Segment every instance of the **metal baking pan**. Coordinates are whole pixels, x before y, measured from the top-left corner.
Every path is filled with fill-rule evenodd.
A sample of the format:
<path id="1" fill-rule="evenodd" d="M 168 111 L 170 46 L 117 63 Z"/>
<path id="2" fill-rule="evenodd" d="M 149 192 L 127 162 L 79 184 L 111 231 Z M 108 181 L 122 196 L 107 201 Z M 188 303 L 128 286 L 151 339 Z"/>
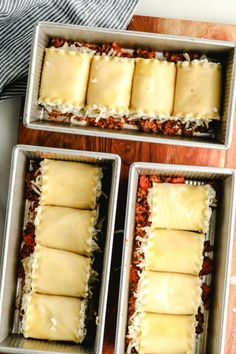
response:
<path id="1" fill-rule="evenodd" d="M 107 302 L 110 268 L 113 240 L 120 170 L 120 157 L 114 154 L 80 151 L 42 147 L 18 145 L 13 150 L 7 212 L 6 220 L 2 262 L 1 263 L 0 304 L 0 353 L 65 353 L 90 354 L 94 353 L 98 354 L 102 353 Z M 80 161 L 84 162 L 95 163 L 105 168 L 107 172 L 108 193 L 109 197 L 107 213 L 105 241 L 104 249 L 102 278 L 99 297 L 98 318 L 98 325 L 96 331 L 96 335 L 93 347 L 89 348 L 84 345 L 69 344 L 29 339 L 24 339 L 22 335 L 16 335 L 11 333 L 12 331 L 17 279 L 17 262 L 19 255 L 19 249 L 21 241 L 23 216 L 24 212 L 25 196 L 24 188 L 25 182 L 26 163 L 29 158 L 33 159 L 41 157 L 72 161 Z"/>
<path id="2" fill-rule="evenodd" d="M 89 27 L 64 24 L 41 22 L 35 24 L 32 46 L 27 89 L 23 120 L 26 127 L 35 129 L 100 137 L 104 137 L 124 139 L 154 143 L 170 144 L 197 147 L 225 149 L 231 145 L 234 115 L 235 93 L 235 70 L 236 66 L 235 43 L 216 40 L 212 40 L 157 34 L 146 33 L 130 31 L 116 31 L 107 29 L 89 28 Z M 94 43 L 100 43 L 116 41 L 120 46 L 130 48 L 143 48 L 152 49 L 160 51 L 165 50 L 169 51 L 200 52 L 218 58 L 223 64 L 224 77 L 222 111 L 222 118 L 218 127 L 215 132 L 215 138 L 197 137 L 166 136 L 150 134 L 143 132 L 128 130 L 119 130 L 104 129 L 93 127 L 83 127 L 71 124 L 47 121 L 42 119 L 43 109 L 37 104 L 44 53 L 44 49 L 48 44 L 49 39 L 53 37 L 59 37 L 72 40 L 79 40 Z"/>
<path id="3" fill-rule="evenodd" d="M 140 175 L 149 175 L 153 174 L 167 176 L 184 176 L 186 179 L 211 182 L 215 183 L 219 192 L 217 196 L 218 200 L 218 205 L 216 211 L 216 221 L 214 251 L 213 292 L 212 303 L 210 309 L 208 327 L 207 340 L 202 350 L 196 349 L 197 354 L 224 354 L 224 348 L 227 318 L 227 314 L 229 291 L 229 285 L 234 229 L 235 207 L 235 179 L 236 175 L 235 171 L 228 169 L 192 166 L 160 164 L 144 163 L 134 163 L 130 169 L 127 202 L 122 261 L 117 323 L 115 346 L 115 354 L 125 353 L 125 336 L 127 332 L 127 322 L 128 300 L 130 268 L 132 252 L 135 220 L 135 208 L 138 180 Z"/>

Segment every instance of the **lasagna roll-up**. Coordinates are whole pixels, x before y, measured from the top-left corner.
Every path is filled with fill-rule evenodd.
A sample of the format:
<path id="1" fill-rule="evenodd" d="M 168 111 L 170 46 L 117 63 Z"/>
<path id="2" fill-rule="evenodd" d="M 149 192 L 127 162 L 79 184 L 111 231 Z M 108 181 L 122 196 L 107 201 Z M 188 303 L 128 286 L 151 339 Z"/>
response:
<path id="1" fill-rule="evenodd" d="M 189 62 L 177 62 L 177 72 L 176 87 L 174 105 L 174 116 L 183 117 L 213 119 L 220 119 L 220 110 L 221 88 L 222 75 L 221 68 L 221 64 L 196 60 Z"/>
<path id="2" fill-rule="evenodd" d="M 42 246 L 38 244 L 35 247 L 34 253 L 28 258 L 28 263 L 24 258 L 23 263 L 25 271 L 25 292 L 32 290 L 32 291 L 44 294 L 78 297 L 87 297 L 88 293 L 88 283 L 90 271 L 90 259 L 74 253 L 61 250 L 58 250 Z"/>
<path id="3" fill-rule="evenodd" d="M 42 161 L 42 192 L 40 201 L 41 205 L 51 205 L 60 206 L 83 209 L 95 209 L 97 199 L 101 191 L 101 185 L 102 169 L 93 165 L 76 162 L 72 162 L 46 159 Z"/>
<path id="4" fill-rule="evenodd" d="M 136 348 L 139 354 L 155 353 L 156 354 L 168 354 L 191 353 L 193 352 L 194 342 L 194 328 L 195 316 L 192 315 L 188 316 L 184 315 L 180 316 L 176 315 L 166 315 L 144 312 L 141 317 L 141 323 L 142 327 L 140 331 L 140 335 L 137 341 L 138 344 Z"/>
<path id="5" fill-rule="evenodd" d="M 94 227 L 97 219 L 97 210 L 83 210 L 71 208 L 52 206 L 42 206 L 38 207 L 36 220 L 35 221 L 35 242 L 43 246 L 74 252 L 82 255 L 89 256 L 96 245 L 93 240 L 93 236 L 95 231 Z"/>
<path id="6" fill-rule="evenodd" d="M 145 263 L 145 269 L 153 271 L 170 272 L 183 273 L 187 274 L 198 275 L 201 269 L 203 258 L 203 252 L 204 236 L 205 235 L 193 232 L 176 230 L 154 229 L 148 229 L 148 237 L 143 248 Z"/>
<path id="7" fill-rule="evenodd" d="M 134 70 L 134 59 L 105 56 L 94 56 L 92 61 L 89 79 L 87 97 L 87 108 L 91 111 L 95 110 L 102 111 L 109 111 L 115 114 L 119 114 L 123 115 L 127 113 L 129 109 L 133 72 Z"/>
<path id="8" fill-rule="evenodd" d="M 148 197 L 148 201 L 150 208 L 151 214 L 149 219 L 152 223 L 152 228 L 162 228 L 184 230 L 207 232 L 209 225 L 209 221 L 211 214 L 210 202 L 215 196 L 215 192 L 210 185 L 204 185 L 198 186 L 183 184 L 159 183 L 153 183 L 153 187 L 149 190 Z"/>
<path id="9" fill-rule="evenodd" d="M 78 51 L 71 51 L 60 48 L 46 48 L 42 74 L 39 101 L 40 104 L 51 106 L 58 106 L 56 107 L 59 111 L 68 112 L 72 112 L 74 108 L 79 109 L 84 107 L 89 73 L 90 66 L 92 55 L 87 53 L 82 53 Z"/>
<path id="10" fill-rule="evenodd" d="M 22 324 L 22 331 L 25 338 L 31 338 L 64 341 L 73 341 L 80 344 L 83 340 L 86 334 L 84 321 L 85 321 L 86 300 L 71 297 L 44 295 L 42 294 L 30 293 L 23 296 L 23 304 L 24 314 Z"/>
<path id="11" fill-rule="evenodd" d="M 175 86 L 176 64 L 172 62 L 162 61 L 155 59 L 151 59 L 135 58 L 135 67 L 132 90 L 131 103 L 131 111 L 135 113 L 140 113 L 152 116 L 160 115 L 161 116 L 170 116 L 173 110 L 174 92 Z"/>
<path id="12" fill-rule="evenodd" d="M 170 314 L 183 315 L 196 314 L 201 300 L 201 285 L 199 277 L 185 274 L 148 271 L 144 271 L 142 275 L 139 294 L 141 302 L 141 311 L 144 311 L 157 313 Z"/>

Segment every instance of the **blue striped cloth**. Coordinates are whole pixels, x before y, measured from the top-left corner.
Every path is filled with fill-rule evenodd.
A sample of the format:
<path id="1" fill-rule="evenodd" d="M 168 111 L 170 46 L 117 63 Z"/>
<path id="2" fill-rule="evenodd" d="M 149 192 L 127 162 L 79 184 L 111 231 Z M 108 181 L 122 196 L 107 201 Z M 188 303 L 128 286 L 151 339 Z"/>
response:
<path id="1" fill-rule="evenodd" d="M 126 29 L 132 17 L 135 8 L 139 0 L 0 0 L 0 101 L 18 95 L 24 95 L 26 88 L 26 79 L 28 68 L 33 27 L 35 22 L 40 20 L 85 25 L 97 27 L 120 29 Z"/>

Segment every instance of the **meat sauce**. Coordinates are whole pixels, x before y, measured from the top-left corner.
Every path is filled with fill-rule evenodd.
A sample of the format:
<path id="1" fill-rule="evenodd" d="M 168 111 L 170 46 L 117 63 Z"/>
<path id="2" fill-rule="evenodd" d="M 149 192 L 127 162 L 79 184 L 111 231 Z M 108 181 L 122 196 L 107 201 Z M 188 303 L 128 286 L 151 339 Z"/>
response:
<path id="1" fill-rule="evenodd" d="M 167 135 L 173 135 L 192 136 L 196 133 L 205 133 L 209 132 L 209 128 L 208 127 L 203 125 L 201 126 L 196 126 L 195 122 L 186 123 L 180 120 L 168 120 L 164 122 L 161 122 L 156 119 L 140 119 L 137 121 L 137 125 L 140 131 L 144 131 L 144 132 L 160 134 Z"/>
<path id="2" fill-rule="evenodd" d="M 50 111 L 48 117 L 50 121 L 56 121 L 62 123 L 69 123 L 71 118 L 79 122 L 82 121 L 86 122 L 86 125 L 90 126 L 99 127 L 103 129 L 121 130 L 125 128 L 125 124 L 135 126 L 137 130 L 142 131 L 148 133 L 160 134 L 165 135 L 171 135 L 192 136 L 197 133 L 209 133 L 211 127 L 203 126 L 196 126 L 194 122 L 188 123 L 178 120 L 168 120 L 164 122 L 161 122 L 156 119 L 145 119 L 129 120 L 125 117 L 118 119 L 113 117 L 101 118 L 98 121 L 96 118 L 88 117 L 73 117 L 72 113 L 62 113 L 53 109 L 51 113 Z"/>
<path id="3" fill-rule="evenodd" d="M 116 42 L 100 44 L 93 44 L 81 41 L 73 41 L 67 40 L 60 38 L 53 38 L 49 43 L 49 47 L 53 46 L 56 48 L 61 48 L 66 42 L 69 46 L 74 44 L 77 47 L 82 47 L 87 48 L 91 50 L 100 55 L 104 54 L 108 55 L 112 52 L 113 55 L 123 57 L 134 58 L 138 58 L 151 59 L 156 57 L 157 50 L 145 49 L 136 48 L 132 50 L 121 48 Z M 177 63 L 178 61 L 182 61 L 186 60 L 186 59 L 183 53 L 175 53 L 164 51 L 162 56 L 168 61 Z M 189 59 L 192 60 L 196 59 L 200 59 L 202 55 L 198 53 L 188 53 Z"/>
<path id="4" fill-rule="evenodd" d="M 35 191 L 32 187 L 32 181 L 35 181 L 37 177 L 40 173 L 40 160 L 31 160 L 31 168 L 27 171 L 25 179 L 25 197 L 30 203 L 29 211 L 31 216 L 31 220 L 34 220 L 36 215 L 36 209 L 39 204 L 39 194 L 35 192 Z M 19 274 L 19 278 L 24 278 L 24 271 L 21 260 L 25 258 L 30 256 L 34 251 L 35 243 L 35 227 L 33 221 L 28 221 L 24 227 L 23 231 L 22 240 L 22 245 L 20 251 Z"/>

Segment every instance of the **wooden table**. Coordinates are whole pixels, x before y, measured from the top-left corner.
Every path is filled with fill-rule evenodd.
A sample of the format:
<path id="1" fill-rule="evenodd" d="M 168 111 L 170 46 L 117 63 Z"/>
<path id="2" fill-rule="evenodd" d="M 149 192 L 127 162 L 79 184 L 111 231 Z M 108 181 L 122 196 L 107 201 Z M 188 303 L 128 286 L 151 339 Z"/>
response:
<path id="1" fill-rule="evenodd" d="M 121 177 L 117 213 L 116 231 L 124 228 L 124 219 L 128 173 L 130 164 L 135 161 L 144 161 L 164 163 L 226 167 L 236 169 L 236 122 L 235 120 L 233 142 L 231 147 L 228 151 L 182 147 L 167 145 L 146 143 L 102 138 L 86 137 L 67 134 L 45 132 L 26 129 L 20 121 L 18 143 L 52 147 L 56 147 L 94 151 L 110 152 L 121 155 L 122 161 Z M 128 28 L 133 30 L 178 35 L 189 35 L 189 36 L 236 41 L 236 26 L 215 24 L 147 17 L 134 16 Z M 107 323 L 105 333 L 104 354 L 112 354 L 114 350 L 115 323 L 116 317 L 118 296 L 122 241 L 122 234 L 115 234 L 110 282 L 109 296 L 107 316 Z M 228 320 L 225 350 L 225 354 L 236 354 L 236 285 L 231 284 L 228 312 Z M 231 276 L 236 275 L 236 263 L 234 258 Z M 236 257 L 236 240 L 234 236 L 235 241 L 233 252 Z"/>

